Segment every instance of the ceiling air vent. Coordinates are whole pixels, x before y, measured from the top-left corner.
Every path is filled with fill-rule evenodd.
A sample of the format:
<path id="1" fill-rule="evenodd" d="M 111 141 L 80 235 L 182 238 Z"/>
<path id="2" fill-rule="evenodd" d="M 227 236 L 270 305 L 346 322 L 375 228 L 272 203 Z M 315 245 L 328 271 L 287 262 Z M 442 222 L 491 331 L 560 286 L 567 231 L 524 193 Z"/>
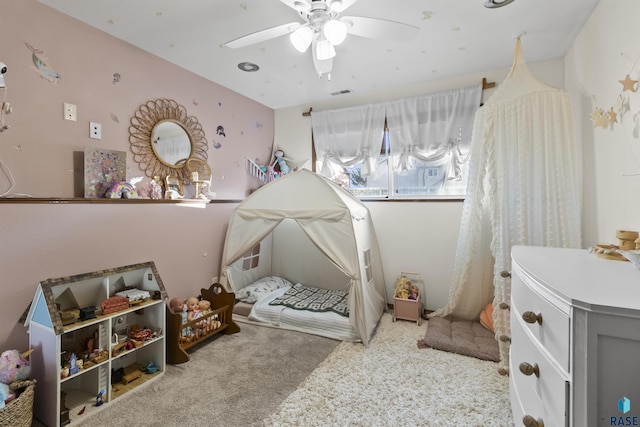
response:
<path id="1" fill-rule="evenodd" d="M 332 96 L 347 94 L 352 92 L 351 90 L 347 89 L 343 90 L 342 90 L 335 92 L 331 93 Z"/>

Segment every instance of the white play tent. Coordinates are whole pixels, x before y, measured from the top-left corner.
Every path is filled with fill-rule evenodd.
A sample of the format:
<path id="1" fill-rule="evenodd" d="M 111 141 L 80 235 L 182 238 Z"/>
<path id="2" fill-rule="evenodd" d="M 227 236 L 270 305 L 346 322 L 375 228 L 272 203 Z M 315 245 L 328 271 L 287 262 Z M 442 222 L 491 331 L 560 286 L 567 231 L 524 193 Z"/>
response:
<path id="1" fill-rule="evenodd" d="M 380 253 L 374 228 L 368 208 L 348 192 L 322 176 L 306 169 L 302 169 L 279 178 L 256 191 L 239 204 L 232 215 L 228 226 L 221 264 L 221 283 L 232 291 L 237 291 L 259 278 L 272 275 L 283 277 L 292 282 L 323 289 L 349 289 L 349 322 L 366 346 L 386 306 L 386 295 Z"/>

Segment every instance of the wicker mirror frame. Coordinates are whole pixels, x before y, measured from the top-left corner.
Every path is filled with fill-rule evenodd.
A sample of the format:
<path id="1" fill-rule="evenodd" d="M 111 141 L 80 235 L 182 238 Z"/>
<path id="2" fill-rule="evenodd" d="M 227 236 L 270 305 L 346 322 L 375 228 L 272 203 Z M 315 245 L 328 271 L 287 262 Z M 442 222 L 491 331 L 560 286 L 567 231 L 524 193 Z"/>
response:
<path id="1" fill-rule="evenodd" d="M 205 134 L 197 118 L 188 115 L 185 107 L 170 99 L 158 99 L 147 102 L 140 106 L 130 121 L 129 132 L 129 141 L 134 160 L 149 178 L 158 177 L 162 179 L 168 176 L 176 176 L 186 184 L 190 182 L 189 172 L 186 167 L 186 161 L 193 158 L 207 161 L 208 142 L 205 138 Z M 174 165 L 167 163 L 157 155 L 153 145 L 152 134 L 155 126 L 165 121 L 170 121 L 176 123 L 182 127 L 188 136 L 191 146 L 189 158 Z"/>

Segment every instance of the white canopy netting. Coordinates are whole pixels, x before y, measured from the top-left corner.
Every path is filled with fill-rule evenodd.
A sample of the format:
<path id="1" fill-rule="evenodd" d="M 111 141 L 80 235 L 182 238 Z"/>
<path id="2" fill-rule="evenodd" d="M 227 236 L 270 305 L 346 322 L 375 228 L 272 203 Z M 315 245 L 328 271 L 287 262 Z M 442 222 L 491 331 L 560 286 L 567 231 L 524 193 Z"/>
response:
<path id="1" fill-rule="evenodd" d="M 523 60 L 519 38 L 516 45 L 514 62 L 509 74 L 493 95 L 476 113 L 472 139 L 467 190 L 463 208 L 448 304 L 429 316 L 445 316 L 450 314 L 467 319 L 476 319 L 487 304 L 493 303 L 494 332 L 500 347 L 500 371 L 508 371 L 509 341 L 498 339 L 502 336 L 510 337 L 509 310 L 501 307 L 501 303 L 510 303 L 510 276 L 502 272 L 511 272 L 511 248 L 515 245 L 562 247 L 581 247 L 581 197 L 580 158 L 573 131 L 572 103 L 568 93 L 539 82 L 530 73 Z"/>

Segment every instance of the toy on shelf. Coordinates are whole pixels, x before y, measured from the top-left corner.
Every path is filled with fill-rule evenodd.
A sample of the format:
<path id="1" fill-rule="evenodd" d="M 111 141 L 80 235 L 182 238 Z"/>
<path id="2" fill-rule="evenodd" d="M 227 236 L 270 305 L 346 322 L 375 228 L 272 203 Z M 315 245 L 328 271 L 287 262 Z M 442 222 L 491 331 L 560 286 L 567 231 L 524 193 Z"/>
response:
<path id="1" fill-rule="evenodd" d="M 246 158 L 247 166 L 247 172 L 259 180 L 261 184 L 265 184 L 287 174 L 291 171 L 297 171 L 306 161 L 291 167 L 288 162 L 291 162 L 291 159 L 286 158 L 283 150 L 276 148 L 274 144 L 271 151 L 270 160 L 269 164 L 259 164 L 257 158 L 256 161 Z"/>

